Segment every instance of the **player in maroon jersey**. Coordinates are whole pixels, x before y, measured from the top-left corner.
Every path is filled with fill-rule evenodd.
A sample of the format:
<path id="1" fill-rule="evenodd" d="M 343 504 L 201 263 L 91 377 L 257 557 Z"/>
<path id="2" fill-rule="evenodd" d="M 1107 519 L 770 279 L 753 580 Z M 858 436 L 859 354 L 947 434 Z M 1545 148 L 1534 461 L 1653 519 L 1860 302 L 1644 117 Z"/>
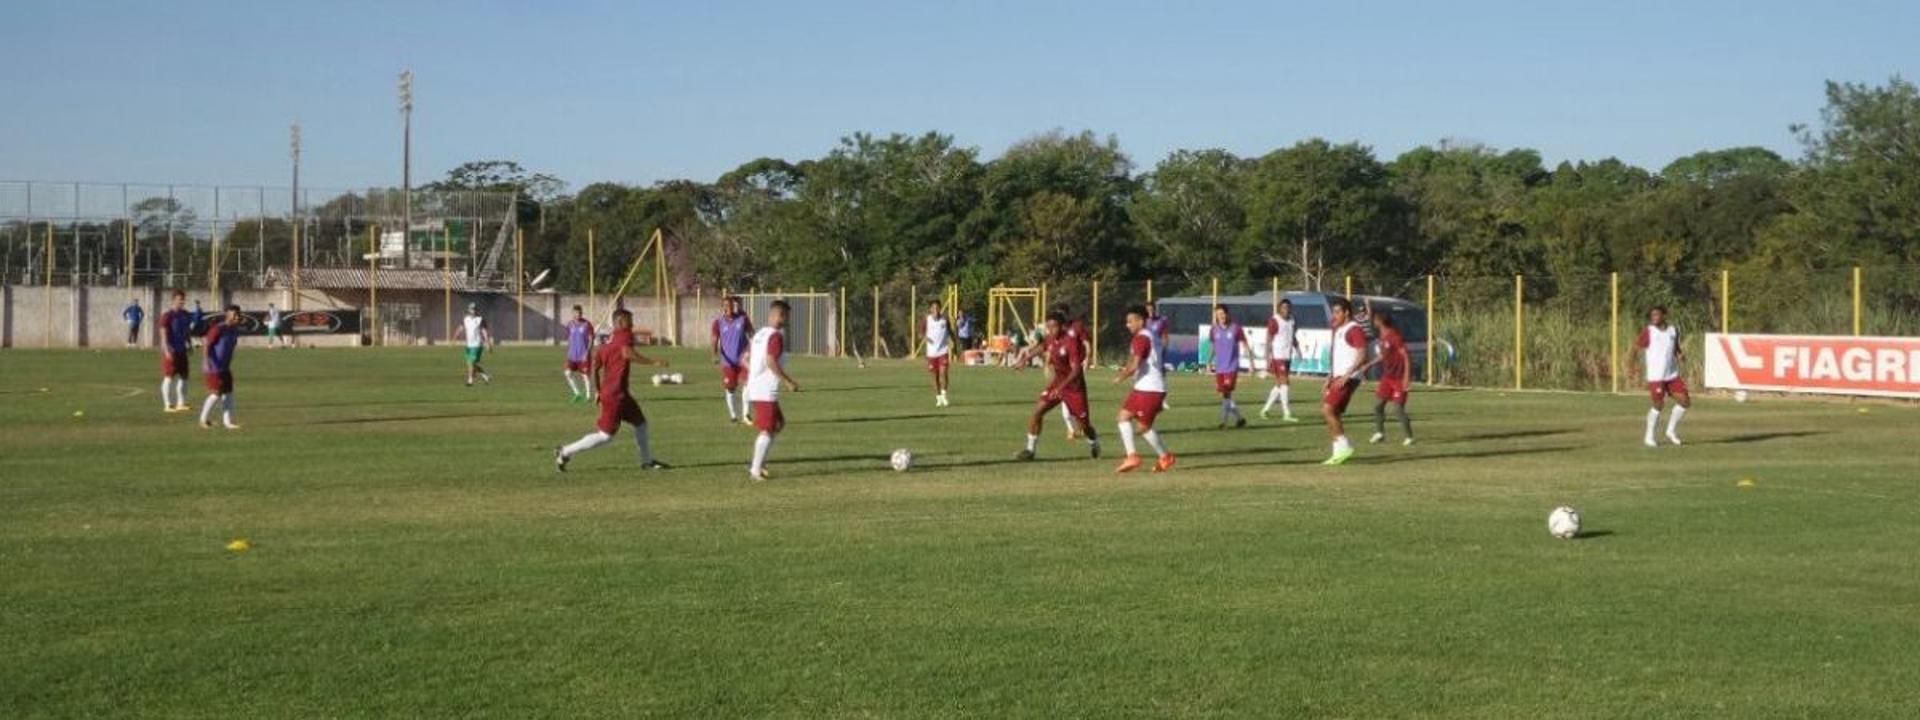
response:
<path id="1" fill-rule="evenodd" d="M 1414 438 L 1411 422 L 1406 409 L 1411 385 L 1411 359 L 1403 336 L 1390 312 L 1381 309 L 1371 312 L 1372 320 L 1379 329 L 1375 355 L 1361 370 L 1363 376 L 1367 369 L 1378 366 L 1381 374 L 1376 387 L 1376 403 L 1373 411 L 1375 431 L 1368 442 L 1378 444 L 1386 439 L 1386 405 L 1395 405 L 1404 436 L 1403 445 L 1414 445 Z"/>
<path id="2" fill-rule="evenodd" d="M 1101 454 L 1097 432 L 1090 423 L 1088 398 L 1085 382 L 1086 359 L 1085 352 L 1088 344 L 1069 330 L 1069 323 L 1064 312 L 1057 308 L 1047 316 L 1045 324 L 1048 336 L 1043 346 L 1050 372 L 1049 381 L 1036 403 L 1029 421 L 1025 449 L 1015 457 L 1020 460 L 1034 460 L 1038 440 L 1046 414 L 1055 406 L 1061 406 L 1068 412 L 1074 424 L 1088 439 L 1090 456 L 1096 458 Z"/>
<path id="3" fill-rule="evenodd" d="M 611 442 L 623 422 L 633 426 L 641 467 L 648 470 L 663 469 L 669 467 L 652 456 L 647 420 L 642 410 L 630 393 L 629 384 L 630 367 L 632 363 L 666 367 L 668 362 L 645 357 L 635 350 L 631 312 L 623 308 L 613 313 L 613 329 L 607 341 L 594 354 L 593 370 L 599 390 L 598 399 L 601 411 L 595 430 L 569 445 L 555 448 L 554 460 L 557 472 L 565 472 L 572 456 Z"/>

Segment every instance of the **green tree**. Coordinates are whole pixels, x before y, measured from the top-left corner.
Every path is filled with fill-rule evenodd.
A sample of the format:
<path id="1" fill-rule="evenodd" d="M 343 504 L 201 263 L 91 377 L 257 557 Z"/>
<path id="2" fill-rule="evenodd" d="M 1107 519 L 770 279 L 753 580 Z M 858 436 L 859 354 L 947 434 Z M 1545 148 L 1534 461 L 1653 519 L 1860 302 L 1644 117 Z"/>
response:
<path id="1" fill-rule="evenodd" d="M 1176 150 L 1160 162 L 1150 174 L 1143 176 L 1131 206 L 1131 219 L 1145 249 L 1158 257 L 1155 269 L 1177 275 L 1191 285 L 1221 272 L 1223 260 L 1241 268 L 1259 265 L 1260 259 L 1236 256 L 1238 240 L 1246 228 L 1246 208 L 1243 197 L 1251 163 L 1220 149 L 1198 151 Z"/>
<path id="2" fill-rule="evenodd" d="M 1268 154 L 1255 161 L 1248 175 L 1245 197 L 1247 225 L 1234 254 L 1255 271 L 1298 273 L 1304 288 L 1322 288 L 1330 272 L 1341 270 L 1366 273 L 1399 266 L 1403 253 L 1394 242 L 1398 205 L 1388 181 L 1388 172 L 1367 147 L 1352 143 L 1338 145 L 1314 138 Z"/>

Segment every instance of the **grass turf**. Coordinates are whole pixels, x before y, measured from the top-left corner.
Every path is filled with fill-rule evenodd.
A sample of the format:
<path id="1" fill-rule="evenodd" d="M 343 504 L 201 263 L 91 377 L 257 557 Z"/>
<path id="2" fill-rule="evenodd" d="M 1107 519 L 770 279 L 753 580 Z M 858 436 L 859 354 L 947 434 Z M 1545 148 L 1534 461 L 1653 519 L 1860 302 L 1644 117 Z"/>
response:
<path id="1" fill-rule="evenodd" d="M 1413 397 L 1419 446 L 1367 446 L 1349 467 L 1321 468 L 1326 438 L 1318 422 L 1217 432 L 1206 378 L 1178 377 L 1161 428 L 1182 463 L 1172 474 L 1112 476 L 1119 440 L 1108 431 L 1106 458 L 1089 462 L 1050 414 L 1038 463 L 1014 463 L 1041 374 L 956 368 L 955 407 L 936 410 L 917 365 L 799 358 L 771 484 L 745 482 L 752 430 L 725 425 L 714 374 L 701 353 L 667 351 L 689 385 L 637 388 L 669 472 L 638 472 L 629 433 L 554 474 L 549 449 L 590 429 L 592 410 L 567 403 L 556 349 L 507 349 L 493 356 L 494 386 L 461 387 L 458 352 L 441 349 L 242 351 L 237 361 L 240 432 L 200 431 L 189 416 L 159 414 L 152 353 L 7 351 L 0 361 L 0 716 L 1198 716 L 1739 716 L 1911 717 L 1920 706 L 1919 409 L 1911 405 L 1701 398 L 1684 428 L 1685 448 L 1641 448 L 1642 397 L 1420 389 Z M 1585 512 L 1586 539 L 1550 540 L 1543 520 L 1561 502 Z M 1108 430 L 1122 391 L 1101 370 L 1093 384 L 1095 419 Z M 913 448 L 919 466 L 903 475 L 885 467 L 891 448 Z M 1247 378 L 1240 398 L 1253 409 L 1267 384 Z M 258 545 L 243 554 L 222 547 L 242 535 Z"/>

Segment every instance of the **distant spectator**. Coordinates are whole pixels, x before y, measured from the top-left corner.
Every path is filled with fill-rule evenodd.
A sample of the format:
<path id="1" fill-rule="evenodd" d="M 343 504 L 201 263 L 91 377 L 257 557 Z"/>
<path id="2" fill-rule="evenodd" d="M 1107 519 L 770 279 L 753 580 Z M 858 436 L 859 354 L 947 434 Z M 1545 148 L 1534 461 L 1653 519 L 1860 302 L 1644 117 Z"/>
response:
<path id="1" fill-rule="evenodd" d="M 141 329 L 145 313 L 137 299 L 132 299 L 129 304 L 123 311 L 123 319 L 127 326 L 126 346 L 130 348 L 138 346 Z"/>

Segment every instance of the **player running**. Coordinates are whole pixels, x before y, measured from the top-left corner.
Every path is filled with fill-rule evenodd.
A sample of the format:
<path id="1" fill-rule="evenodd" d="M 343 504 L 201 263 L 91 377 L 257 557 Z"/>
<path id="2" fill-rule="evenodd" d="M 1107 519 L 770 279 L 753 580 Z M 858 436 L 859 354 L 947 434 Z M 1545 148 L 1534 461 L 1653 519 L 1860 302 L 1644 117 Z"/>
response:
<path id="1" fill-rule="evenodd" d="M 1149 299 L 1145 306 L 1148 313 L 1145 328 L 1157 337 L 1163 348 L 1169 344 L 1171 338 L 1172 326 L 1170 320 L 1158 313 L 1157 306 L 1157 301 Z M 1170 405 L 1163 398 L 1162 407 L 1163 411 L 1170 409 Z"/>
<path id="2" fill-rule="evenodd" d="M 1395 405 L 1404 436 L 1403 445 L 1411 446 L 1415 443 L 1411 422 L 1406 409 L 1411 385 L 1411 358 L 1403 336 L 1390 312 L 1382 309 L 1369 313 L 1379 331 L 1375 357 L 1364 366 L 1359 374 L 1364 375 L 1367 369 L 1376 366 L 1381 367 L 1381 375 L 1376 388 L 1376 402 L 1373 410 L 1375 431 L 1369 440 L 1371 445 L 1385 441 L 1386 404 Z"/>
<path id="3" fill-rule="evenodd" d="M 723 313 L 713 321 L 710 333 L 711 358 L 720 368 L 724 395 L 730 422 L 752 424 L 746 399 L 741 387 L 746 378 L 747 353 L 754 331 L 751 319 L 741 308 L 741 301 L 738 296 L 730 295 L 723 299 Z"/>
<path id="4" fill-rule="evenodd" d="M 1063 327 L 1066 334 L 1081 345 L 1086 369 L 1091 369 L 1093 365 L 1093 336 L 1082 319 L 1073 315 L 1068 305 L 1064 303 L 1054 305 L 1053 312 L 1068 319 Z M 1080 426 L 1065 403 L 1060 405 L 1062 421 L 1066 429 L 1066 436 L 1069 441 L 1078 439 Z M 1045 342 L 1034 348 L 1035 352 L 1046 351 Z M 1048 332 L 1049 339 L 1053 333 Z"/>
<path id="5" fill-rule="evenodd" d="M 164 412 L 184 412 L 190 410 L 185 389 L 188 372 L 193 318 L 185 309 L 186 300 L 184 292 L 176 290 L 170 295 L 171 307 L 159 317 L 158 324 L 161 335 L 162 370 L 161 391 Z"/>
<path id="6" fill-rule="evenodd" d="M 1282 421 L 1292 423 L 1301 422 L 1291 411 L 1290 384 L 1291 361 L 1300 352 L 1296 332 L 1296 323 L 1292 315 L 1291 300 L 1281 299 L 1267 326 L 1268 340 L 1268 371 L 1274 383 L 1259 414 L 1262 419 L 1267 419 L 1276 401 L 1281 407 Z"/>
<path id="7" fill-rule="evenodd" d="M 623 422 L 632 425 L 642 470 L 667 469 L 667 465 L 657 460 L 652 454 L 647 419 L 629 389 L 630 366 L 635 363 L 665 367 L 669 363 L 643 356 L 635 350 L 631 311 L 620 309 L 613 313 L 613 329 L 607 342 L 594 353 L 592 371 L 599 389 L 598 398 L 601 412 L 595 431 L 566 446 L 555 448 L 555 468 L 564 474 L 573 455 L 610 443 Z"/>
<path id="8" fill-rule="evenodd" d="M 1167 450 L 1152 423 L 1163 408 L 1167 391 L 1162 360 L 1162 344 L 1158 336 L 1146 329 L 1148 310 L 1140 305 L 1128 309 L 1126 324 L 1132 337 L 1128 363 L 1112 381 L 1116 384 L 1132 378 L 1133 387 L 1117 417 L 1118 427 L 1127 456 L 1115 471 L 1120 473 L 1133 472 L 1143 463 L 1136 450 L 1135 423 L 1140 427 L 1141 435 L 1157 454 L 1154 472 L 1163 472 L 1174 467 L 1177 458 Z"/>
<path id="9" fill-rule="evenodd" d="M 784 428 L 785 420 L 778 401 L 782 384 L 796 393 L 801 388 L 785 371 L 785 327 L 790 307 L 784 300 L 776 300 L 770 306 L 767 326 L 760 329 L 753 335 L 749 359 L 749 373 L 747 381 L 747 395 L 753 410 L 753 423 L 759 431 L 755 441 L 749 472 L 750 478 L 756 482 L 769 480 L 766 461 L 775 438 Z"/>
<path id="10" fill-rule="evenodd" d="M 228 305 L 219 321 L 209 327 L 203 341 L 205 352 L 203 372 L 205 385 L 209 393 L 200 411 L 199 424 L 204 429 L 212 429 L 211 412 L 217 403 L 222 409 L 222 426 L 229 431 L 242 429 L 234 421 L 234 381 L 231 369 L 232 360 L 240 335 L 240 308 L 236 305 Z"/>
<path id="11" fill-rule="evenodd" d="M 591 377 L 593 352 L 596 339 L 595 328 L 585 315 L 582 305 L 573 305 L 573 318 L 565 325 L 568 336 L 568 348 L 563 370 L 563 375 L 572 394 L 570 402 L 577 403 L 594 399 L 594 385 Z"/>
<path id="12" fill-rule="evenodd" d="M 479 311 L 477 304 L 469 303 L 466 316 L 462 317 L 462 325 L 456 332 L 458 337 L 464 337 L 466 344 L 465 354 L 466 366 L 466 386 L 472 386 L 476 377 L 490 386 L 491 376 L 480 363 L 486 348 L 493 345 L 494 341 L 486 321 Z"/>
<path id="13" fill-rule="evenodd" d="M 936 395 L 936 407 L 949 407 L 948 391 L 950 384 L 949 368 L 952 344 L 951 320 L 944 314 L 941 302 L 936 300 L 929 304 L 929 311 L 924 320 L 924 340 L 929 370 Z"/>
<path id="14" fill-rule="evenodd" d="M 1230 424 L 1236 428 L 1246 427 L 1247 422 L 1232 397 L 1237 385 L 1241 356 L 1252 357 L 1253 353 L 1242 326 L 1231 319 L 1225 304 L 1217 304 L 1214 309 L 1210 335 L 1214 349 L 1213 371 L 1217 392 L 1221 398 L 1220 421 L 1219 428 L 1227 428 Z"/>
<path id="15" fill-rule="evenodd" d="M 1085 376 L 1087 365 L 1085 358 L 1086 344 L 1069 330 L 1065 313 L 1057 308 L 1046 317 L 1048 336 L 1044 350 L 1051 373 L 1050 380 L 1037 401 L 1029 421 L 1025 449 L 1015 457 L 1019 460 L 1033 460 L 1045 416 L 1056 405 L 1063 407 L 1088 439 L 1090 456 L 1097 459 L 1101 453 L 1097 434 L 1090 422 Z"/>
<path id="16" fill-rule="evenodd" d="M 1675 402 L 1667 425 L 1666 438 L 1675 446 L 1683 444 L 1677 434 L 1677 428 L 1690 406 L 1690 397 L 1687 385 L 1681 376 L 1682 352 L 1679 329 L 1667 323 L 1667 310 L 1662 306 L 1653 306 L 1649 312 L 1649 325 L 1642 329 L 1635 343 L 1635 347 L 1644 351 L 1644 362 L 1651 406 L 1646 419 L 1644 445 L 1657 448 L 1655 433 L 1659 418 L 1667 397 L 1671 396 Z"/>
<path id="17" fill-rule="evenodd" d="M 1361 371 L 1366 360 L 1368 340 L 1364 330 L 1353 319 L 1353 306 L 1347 298 L 1335 297 L 1328 301 L 1332 327 L 1332 356 L 1322 409 L 1332 441 L 1332 455 L 1322 464 L 1329 465 L 1342 465 L 1354 455 L 1354 449 L 1344 430 L 1342 416 L 1361 382 Z"/>

